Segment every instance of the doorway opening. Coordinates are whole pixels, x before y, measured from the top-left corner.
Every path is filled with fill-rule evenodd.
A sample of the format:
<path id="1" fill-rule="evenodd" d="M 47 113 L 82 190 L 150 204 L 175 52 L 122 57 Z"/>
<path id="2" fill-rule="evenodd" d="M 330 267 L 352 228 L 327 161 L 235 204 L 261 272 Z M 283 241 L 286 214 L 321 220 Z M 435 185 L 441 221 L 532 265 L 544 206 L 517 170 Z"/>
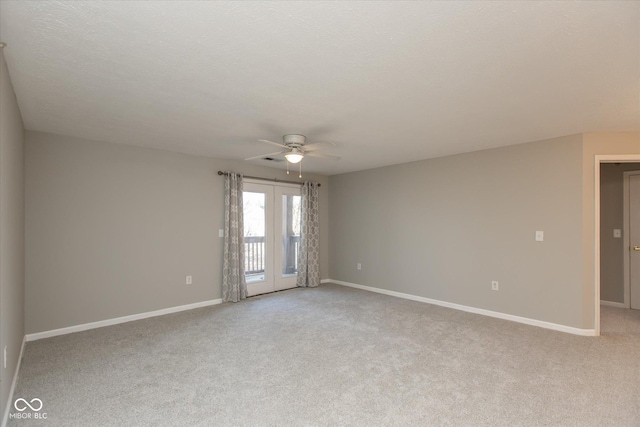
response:
<path id="1" fill-rule="evenodd" d="M 625 293 L 623 277 L 629 273 L 629 264 L 623 265 L 623 257 L 630 254 L 629 238 L 630 232 L 624 230 L 624 223 L 628 224 L 629 218 L 621 218 L 625 208 L 622 202 L 622 197 L 624 193 L 621 188 L 624 180 L 623 172 L 633 170 L 640 170 L 640 154 L 636 155 L 596 155 L 595 160 L 595 291 L 595 323 L 594 327 L 596 335 L 600 335 L 601 326 L 600 305 L 608 305 L 623 308 L 628 301 L 629 294 Z M 612 184 L 614 188 L 609 188 Z"/>

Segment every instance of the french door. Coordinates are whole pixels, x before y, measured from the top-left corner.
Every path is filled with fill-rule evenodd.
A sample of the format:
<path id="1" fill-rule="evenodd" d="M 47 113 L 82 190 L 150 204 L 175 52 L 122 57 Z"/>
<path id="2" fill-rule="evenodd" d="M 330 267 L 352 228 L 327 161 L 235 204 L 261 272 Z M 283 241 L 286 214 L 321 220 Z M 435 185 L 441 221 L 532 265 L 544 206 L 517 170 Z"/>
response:
<path id="1" fill-rule="evenodd" d="M 247 284 L 247 292 L 250 296 L 296 287 L 297 257 L 300 238 L 300 187 L 296 185 L 274 185 L 245 180 L 243 187 L 245 276 Z"/>

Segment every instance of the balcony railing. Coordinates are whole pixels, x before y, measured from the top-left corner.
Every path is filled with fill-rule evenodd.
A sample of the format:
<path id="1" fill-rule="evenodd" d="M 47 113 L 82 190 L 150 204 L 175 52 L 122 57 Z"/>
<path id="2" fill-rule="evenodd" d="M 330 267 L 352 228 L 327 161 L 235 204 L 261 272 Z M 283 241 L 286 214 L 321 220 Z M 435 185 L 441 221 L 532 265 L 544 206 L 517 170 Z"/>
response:
<path id="1" fill-rule="evenodd" d="M 266 254 L 265 245 L 265 236 L 249 236 L 244 238 L 245 272 L 245 276 L 259 275 L 264 273 L 265 269 L 264 263 Z M 283 255 L 283 274 L 295 274 L 297 271 L 297 264 L 300 236 L 289 236 L 289 244 L 285 246 L 285 252 Z"/>
<path id="2" fill-rule="evenodd" d="M 265 236 L 250 236 L 248 237 L 244 237 L 245 270 L 245 275 L 251 275 L 264 273 L 265 247 Z"/>
<path id="3" fill-rule="evenodd" d="M 289 240 L 288 245 L 284 246 L 283 261 L 283 274 L 296 274 L 298 266 L 298 253 L 300 241 L 300 236 L 289 236 Z"/>

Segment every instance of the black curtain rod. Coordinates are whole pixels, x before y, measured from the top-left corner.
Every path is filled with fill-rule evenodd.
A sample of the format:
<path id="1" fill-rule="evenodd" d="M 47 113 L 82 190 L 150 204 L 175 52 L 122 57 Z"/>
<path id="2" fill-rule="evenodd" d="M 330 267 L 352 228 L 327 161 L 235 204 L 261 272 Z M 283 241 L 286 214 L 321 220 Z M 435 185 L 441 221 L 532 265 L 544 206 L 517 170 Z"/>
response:
<path id="1" fill-rule="evenodd" d="M 244 178 L 260 180 L 292 184 L 297 184 L 302 185 L 302 182 L 291 181 L 285 180 L 281 180 L 277 178 L 267 178 L 251 176 L 243 175 Z M 218 176 L 226 175 L 229 173 L 223 171 L 218 171 Z M 322 186 L 320 185 L 322 184 L 318 183 L 318 187 Z"/>

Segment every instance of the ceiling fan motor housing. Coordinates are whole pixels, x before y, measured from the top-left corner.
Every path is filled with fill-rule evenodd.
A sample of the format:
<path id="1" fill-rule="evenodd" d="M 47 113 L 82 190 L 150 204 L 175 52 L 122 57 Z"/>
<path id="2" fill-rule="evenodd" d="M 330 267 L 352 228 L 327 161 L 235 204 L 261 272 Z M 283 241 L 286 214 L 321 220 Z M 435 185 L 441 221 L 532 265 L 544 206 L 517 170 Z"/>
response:
<path id="1" fill-rule="evenodd" d="M 294 134 L 283 135 L 283 140 L 285 145 L 295 147 L 299 146 L 303 146 L 305 144 L 306 138 L 304 135 Z"/>

